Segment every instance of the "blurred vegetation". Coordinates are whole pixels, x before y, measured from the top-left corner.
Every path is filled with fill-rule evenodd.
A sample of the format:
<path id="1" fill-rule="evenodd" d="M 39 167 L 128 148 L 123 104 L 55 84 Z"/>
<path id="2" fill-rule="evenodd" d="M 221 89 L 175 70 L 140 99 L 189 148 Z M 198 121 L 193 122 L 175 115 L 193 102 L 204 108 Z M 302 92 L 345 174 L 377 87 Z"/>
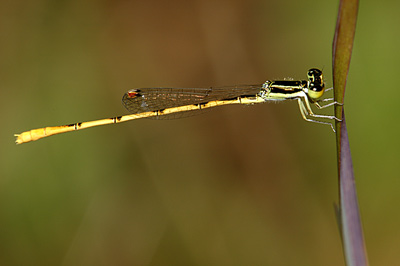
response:
<path id="1" fill-rule="evenodd" d="M 170 121 L 140 120 L 129 123 L 86 130 L 52 137 L 15 147 L 12 135 L 29 129 L 109 117 L 126 113 L 119 100 L 129 88 L 163 86 L 192 87 L 261 83 L 267 79 L 288 78 L 304 79 L 308 67 L 324 68 L 326 82 L 331 86 L 331 47 L 338 5 L 336 1 L 43 1 L 0 1 L 0 87 L 1 129 L 0 192 L 0 264 L 7 265 L 344 265 L 342 249 L 332 205 L 337 199 L 335 138 L 329 127 L 303 122 L 296 103 L 268 104 L 249 107 L 234 106 L 217 109 L 200 116 Z M 355 43 L 347 87 L 346 116 L 370 265 L 390 265 L 400 260 L 399 213 L 398 209 L 400 181 L 396 163 L 400 157 L 398 131 L 398 89 L 396 83 L 398 69 L 400 36 L 397 32 L 400 18 L 395 13 L 400 6 L 398 1 L 375 2 L 369 0 L 361 2 Z"/>

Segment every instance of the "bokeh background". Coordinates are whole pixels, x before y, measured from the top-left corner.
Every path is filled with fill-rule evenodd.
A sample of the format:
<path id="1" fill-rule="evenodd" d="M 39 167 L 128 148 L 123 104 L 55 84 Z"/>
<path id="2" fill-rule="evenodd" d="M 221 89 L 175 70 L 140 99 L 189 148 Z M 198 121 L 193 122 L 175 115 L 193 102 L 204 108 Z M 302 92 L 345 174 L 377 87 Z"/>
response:
<path id="1" fill-rule="evenodd" d="M 335 138 L 329 127 L 303 122 L 295 102 L 250 106 L 228 106 L 185 119 L 159 121 L 148 119 L 65 134 L 18 146 L 14 144 L 13 134 L 39 127 L 74 123 L 126 114 L 121 102 L 122 95 L 131 88 L 166 86 L 177 87 L 200 87 L 261 83 L 268 79 L 286 78 L 305 79 L 308 67 L 323 68 L 328 86 L 332 86 L 331 65 L 331 47 L 339 1 L 296 0 L 280 1 L 203 1 L 199 0 L 99 1 L 56 0 L 12 1 L 1 0 L 0 5 L 0 115 L 2 124 L 0 134 L 0 265 L 345 265 L 333 205 L 338 199 Z M 399 94 L 400 1 L 361 1 L 356 36 L 345 101 L 346 114 L 367 247 L 371 265 L 393 265 L 400 262 L 400 183 L 398 165 L 400 157 L 399 128 Z"/>

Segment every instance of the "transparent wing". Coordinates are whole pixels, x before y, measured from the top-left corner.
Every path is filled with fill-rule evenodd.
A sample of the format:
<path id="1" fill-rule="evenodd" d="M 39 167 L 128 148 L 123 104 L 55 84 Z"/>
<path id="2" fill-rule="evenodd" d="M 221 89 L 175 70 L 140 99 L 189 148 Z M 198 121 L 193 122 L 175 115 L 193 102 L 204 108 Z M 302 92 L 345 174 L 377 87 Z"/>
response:
<path id="1" fill-rule="evenodd" d="M 201 104 L 209 102 L 248 96 L 254 97 L 261 90 L 262 85 L 227 86 L 223 87 L 199 88 L 147 88 L 133 89 L 124 94 L 122 101 L 126 109 L 132 114 L 153 111 L 161 110 L 174 107 L 197 104 Z M 182 112 L 174 116 L 170 115 L 159 117 L 156 118 L 160 119 L 166 119 L 174 118 L 178 115 L 179 117 L 192 115 L 200 110 L 196 110 L 194 111 Z"/>

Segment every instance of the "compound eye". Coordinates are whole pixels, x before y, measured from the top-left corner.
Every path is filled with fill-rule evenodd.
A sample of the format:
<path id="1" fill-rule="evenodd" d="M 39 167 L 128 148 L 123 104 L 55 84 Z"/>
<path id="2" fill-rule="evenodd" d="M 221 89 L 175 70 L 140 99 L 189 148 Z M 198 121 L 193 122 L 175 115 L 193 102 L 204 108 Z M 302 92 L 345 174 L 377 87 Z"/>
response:
<path id="1" fill-rule="evenodd" d="M 313 91 L 317 91 L 316 92 L 324 90 L 322 89 L 324 88 L 320 85 L 316 85 L 313 87 Z"/>
<path id="2" fill-rule="evenodd" d="M 308 75 L 321 75 L 322 73 L 322 71 L 318 69 L 314 68 L 312 69 L 310 69 L 308 73 Z"/>
<path id="3" fill-rule="evenodd" d="M 307 74 L 310 81 L 317 81 L 321 82 L 322 80 L 322 71 L 318 69 L 313 68 L 315 69 L 310 69 Z"/>
<path id="4" fill-rule="evenodd" d="M 319 83 L 310 82 L 309 86 L 308 95 L 311 99 L 316 100 L 320 98 L 324 93 L 324 85 Z"/>

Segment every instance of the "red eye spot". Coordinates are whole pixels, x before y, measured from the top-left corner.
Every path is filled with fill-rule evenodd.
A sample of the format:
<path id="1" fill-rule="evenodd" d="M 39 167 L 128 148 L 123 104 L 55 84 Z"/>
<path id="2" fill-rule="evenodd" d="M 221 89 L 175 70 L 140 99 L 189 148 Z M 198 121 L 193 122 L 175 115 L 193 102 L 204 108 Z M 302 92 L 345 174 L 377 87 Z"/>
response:
<path id="1" fill-rule="evenodd" d="M 135 98 L 139 96 L 140 94 L 138 90 L 130 90 L 129 92 L 128 90 L 128 94 L 127 92 L 129 98 Z"/>

